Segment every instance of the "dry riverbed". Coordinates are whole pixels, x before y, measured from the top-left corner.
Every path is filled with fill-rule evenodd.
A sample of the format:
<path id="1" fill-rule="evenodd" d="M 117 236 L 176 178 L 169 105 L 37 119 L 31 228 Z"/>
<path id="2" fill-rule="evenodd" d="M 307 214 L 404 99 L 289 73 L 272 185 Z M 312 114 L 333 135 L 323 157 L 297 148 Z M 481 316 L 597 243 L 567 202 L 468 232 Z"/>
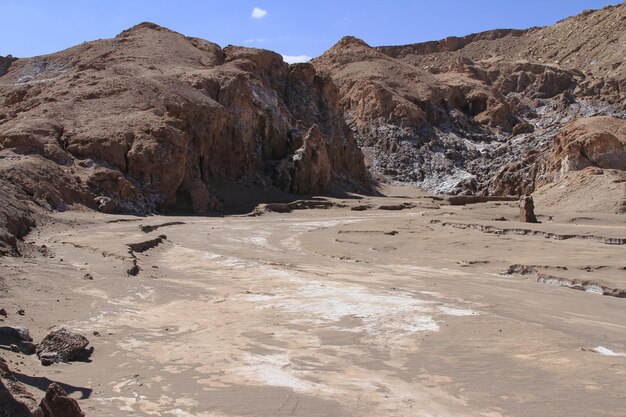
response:
<path id="1" fill-rule="evenodd" d="M 25 238 L 29 253 L 23 258 L 0 258 L 0 271 L 6 296 L 0 303 L 10 313 L 4 324 L 27 326 L 37 342 L 53 327 L 65 327 L 88 336 L 95 351 L 86 361 L 42 367 L 35 358 L 3 350 L 18 378 L 36 390 L 55 380 L 62 383 L 89 416 L 566 416 L 623 416 L 626 398 L 626 298 L 626 240 L 623 216 L 570 214 L 537 209 L 542 224 L 529 226 L 516 221 L 516 203 L 502 201 L 458 206 L 399 188 L 380 198 L 326 200 L 341 207 L 218 218 L 157 216 L 145 218 L 70 212 L 60 214 Z M 24 308 L 24 316 L 12 313 Z"/>

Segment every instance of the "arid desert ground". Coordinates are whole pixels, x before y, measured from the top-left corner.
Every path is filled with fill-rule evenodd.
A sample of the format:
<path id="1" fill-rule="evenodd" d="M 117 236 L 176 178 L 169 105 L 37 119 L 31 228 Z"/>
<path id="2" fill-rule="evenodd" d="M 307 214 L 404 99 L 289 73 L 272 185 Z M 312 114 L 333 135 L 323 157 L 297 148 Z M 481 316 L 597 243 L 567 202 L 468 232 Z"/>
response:
<path id="1" fill-rule="evenodd" d="M 35 357 L 7 351 L 5 355 L 19 381 L 44 390 L 52 380 L 61 383 L 88 416 L 544 416 L 623 416 L 626 404 L 626 326 L 624 291 L 626 287 L 626 228 L 621 215 L 571 214 L 537 208 L 540 224 L 519 224 L 516 200 L 459 205 L 409 188 L 386 188 L 384 197 L 323 198 L 320 208 L 281 213 L 257 209 L 257 216 L 202 217 L 116 216 L 90 212 L 62 212 L 24 238 L 23 257 L 5 257 L 0 260 L 0 275 L 11 296 L 1 301 L 8 312 L 24 309 L 24 315 L 10 314 L 8 322 L 28 327 L 34 339 L 39 340 L 52 328 L 64 327 L 88 336 L 94 351 L 81 361 L 42 367 Z M 135 264 L 141 269 L 135 277 L 126 273 Z"/>

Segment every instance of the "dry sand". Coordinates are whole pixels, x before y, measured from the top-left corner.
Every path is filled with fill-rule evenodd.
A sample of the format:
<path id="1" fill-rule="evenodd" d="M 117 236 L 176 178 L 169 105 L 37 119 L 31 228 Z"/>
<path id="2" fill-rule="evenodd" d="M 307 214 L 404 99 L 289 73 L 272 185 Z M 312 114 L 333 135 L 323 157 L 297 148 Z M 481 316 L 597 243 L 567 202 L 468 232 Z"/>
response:
<path id="1" fill-rule="evenodd" d="M 51 380 L 62 383 L 89 416 L 624 416 L 626 405 L 626 299 L 597 293 L 626 289 L 626 244 L 616 244 L 626 237 L 625 217 L 537 210 L 542 225 L 518 224 L 516 204 L 503 201 L 454 207 L 408 188 L 386 189 L 387 197 L 333 200 L 348 207 L 265 214 L 257 217 L 133 217 L 71 212 L 62 213 L 27 237 L 30 256 L 0 259 L 0 274 L 9 293 L 0 303 L 11 313 L 4 323 L 28 326 L 37 342 L 55 325 L 86 334 L 95 350 L 88 361 L 42 367 L 35 358 L 5 351 L 20 379 L 35 388 L 45 388 Z M 133 261 L 127 245 L 152 239 L 166 234 L 165 242 L 136 256 L 141 271 L 137 277 L 126 275 Z M 513 263 L 534 267 L 530 275 L 500 275 Z M 586 292 L 537 282 L 538 275 L 551 284 L 583 284 Z M 183 221 L 144 234 L 139 225 L 156 225 Z M 401 210 L 380 210 L 378 206 L 403 204 L 414 206 Z M 356 205 L 370 206 L 364 211 L 349 210 Z M 26 310 L 24 317 L 12 313 L 19 308 Z"/>

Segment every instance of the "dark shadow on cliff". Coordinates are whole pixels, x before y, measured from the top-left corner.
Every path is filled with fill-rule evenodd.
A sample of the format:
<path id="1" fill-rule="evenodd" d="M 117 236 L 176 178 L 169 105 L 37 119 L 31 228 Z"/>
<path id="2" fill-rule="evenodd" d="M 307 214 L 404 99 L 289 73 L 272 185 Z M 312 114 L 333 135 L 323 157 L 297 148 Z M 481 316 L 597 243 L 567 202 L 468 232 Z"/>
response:
<path id="1" fill-rule="evenodd" d="M 378 191 L 373 188 L 366 193 L 357 193 L 349 191 L 339 186 L 329 186 L 325 191 L 324 195 L 299 195 L 283 192 L 277 189 L 265 189 L 250 187 L 238 184 L 229 184 L 215 187 L 214 189 L 218 192 L 224 207 L 224 215 L 233 215 L 250 213 L 254 208 L 260 204 L 273 203 L 290 203 L 301 200 L 310 200 L 323 201 L 329 198 L 342 199 L 360 199 L 365 195 L 381 195 Z"/>

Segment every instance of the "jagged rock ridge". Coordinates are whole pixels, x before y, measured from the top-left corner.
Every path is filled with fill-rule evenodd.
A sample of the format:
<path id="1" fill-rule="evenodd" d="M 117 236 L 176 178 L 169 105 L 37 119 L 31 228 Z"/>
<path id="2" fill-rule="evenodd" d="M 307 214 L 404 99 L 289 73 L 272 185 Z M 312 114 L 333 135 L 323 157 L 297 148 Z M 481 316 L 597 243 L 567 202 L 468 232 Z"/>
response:
<path id="1" fill-rule="evenodd" d="M 531 193 L 539 185 L 549 182 L 543 162 L 549 158 L 554 138 L 565 125 L 575 119 L 603 115 L 622 119 L 626 117 L 626 62 L 626 4 L 595 11 L 588 11 L 548 27 L 525 30 L 498 30 L 412 45 L 373 47 L 356 38 L 346 37 L 312 63 L 318 70 L 333 77 L 340 91 L 344 114 L 366 156 L 370 171 L 382 180 L 416 184 L 436 192 L 493 195 L 519 195 Z"/>

